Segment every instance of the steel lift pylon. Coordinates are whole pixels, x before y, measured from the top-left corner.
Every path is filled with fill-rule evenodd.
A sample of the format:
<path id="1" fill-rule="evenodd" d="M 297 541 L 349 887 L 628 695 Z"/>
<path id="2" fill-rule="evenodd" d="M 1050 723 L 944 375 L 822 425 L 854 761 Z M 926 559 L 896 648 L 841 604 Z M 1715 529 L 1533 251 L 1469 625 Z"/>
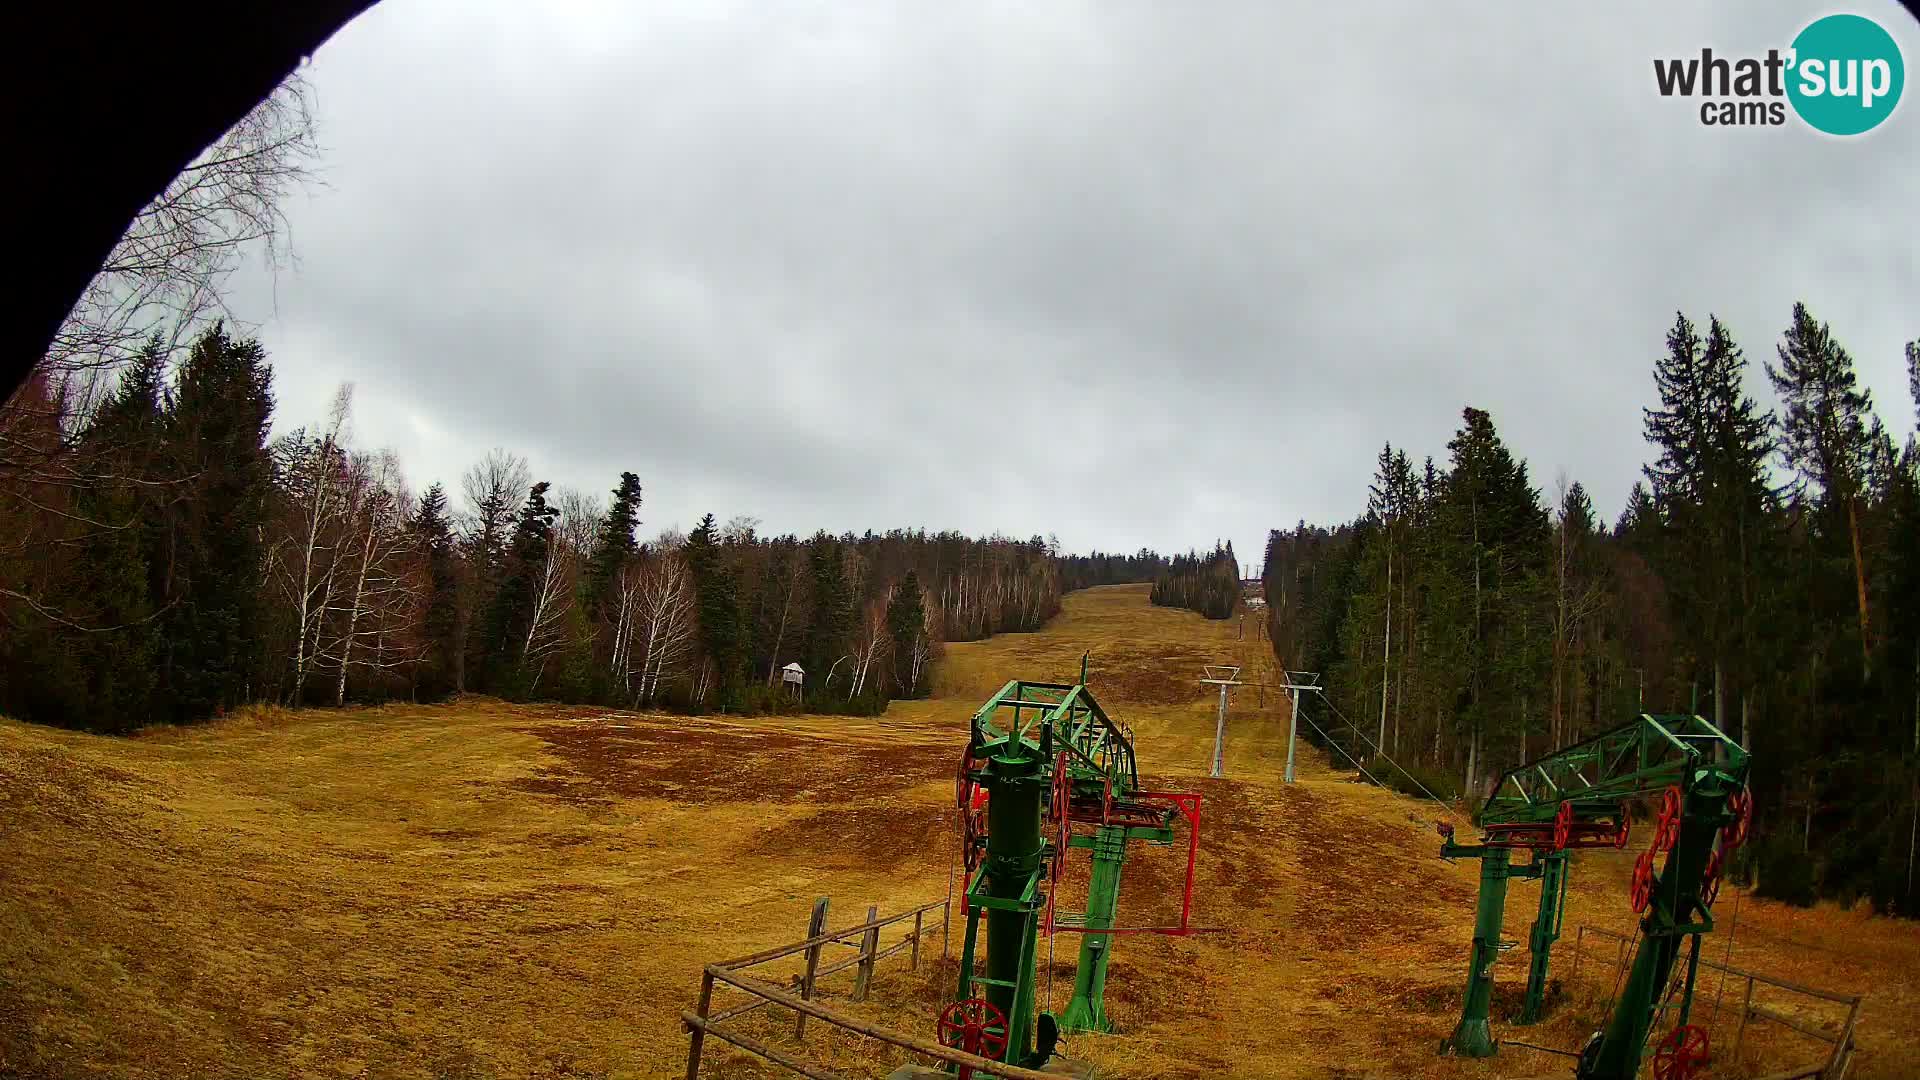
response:
<path id="1" fill-rule="evenodd" d="M 1578 1080 L 1633 1080 L 1683 944 L 1689 946 L 1688 965 L 1678 996 L 1677 1025 L 1655 1050 L 1657 1080 L 1684 1080 L 1708 1059 L 1705 1032 L 1688 1024 L 1701 936 L 1714 928 L 1711 910 L 1727 860 L 1750 829 L 1752 802 L 1745 789 L 1750 762 L 1746 751 L 1699 716 L 1643 714 L 1632 722 L 1504 773 L 1474 821 L 1484 835 L 1478 844 L 1457 843 L 1450 826 L 1442 825 L 1442 858 L 1479 858 L 1481 869 L 1476 927 L 1460 1021 L 1440 1052 L 1480 1058 L 1498 1053 L 1488 1024 L 1494 965 L 1508 944 L 1501 940 L 1507 883 L 1511 878 L 1539 879 L 1542 894 L 1529 938 L 1531 963 L 1520 1023 L 1534 1023 L 1543 1016 L 1552 944 L 1559 935 L 1566 891 L 1568 851 L 1581 848 L 1626 848 L 1631 835 L 1631 804 L 1651 797 L 1660 800 L 1650 845 L 1635 862 L 1631 902 L 1642 923 L 1631 970 L 1605 1029 L 1595 1033 L 1579 1055 Z M 1514 864 L 1514 852 L 1526 852 L 1529 861 Z"/>
<path id="2" fill-rule="evenodd" d="M 940 1018 L 939 1035 L 946 1044 L 1031 1068 L 1046 1063 L 1061 1032 L 1112 1030 L 1102 1000 L 1113 939 L 1125 933 L 1189 934 L 1201 796 L 1194 793 L 1141 790 L 1130 731 L 1109 719 L 1085 684 L 1011 681 L 974 713 L 957 777 L 956 798 L 962 817 L 967 921 L 956 997 Z M 1174 925 L 1126 927 L 1114 925 L 1121 877 L 1129 842 L 1172 844 L 1180 821 L 1187 822 L 1188 859 L 1180 922 Z M 1072 996 L 1059 1018 L 1038 1009 L 1035 976 L 1039 936 L 1072 931 L 1083 935 Z M 1092 865 L 1086 912 L 1065 912 L 1055 901 L 1070 849 L 1088 849 Z M 974 973 L 982 918 L 986 923 L 986 973 Z"/>

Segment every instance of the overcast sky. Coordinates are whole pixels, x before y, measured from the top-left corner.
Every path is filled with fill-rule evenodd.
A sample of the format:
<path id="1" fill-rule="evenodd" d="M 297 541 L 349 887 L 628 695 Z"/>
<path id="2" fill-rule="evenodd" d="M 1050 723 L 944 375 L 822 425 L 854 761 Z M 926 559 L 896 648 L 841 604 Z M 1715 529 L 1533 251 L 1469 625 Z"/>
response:
<path id="1" fill-rule="evenodd" d="M 1647 456 L 1640 416 L 1673 311 L 1721 315 L 1756 362 L 1769 357 L 1797 298 L 1834 326 L 1899 437 L 1913 428 L 1900 345 L 1920 333 L 1920 105 L 1910 99 L 1874 133 L 1843 141 L 1803 127 L 1703 128 L 1696 105 L 1656 95 L 1653 57 L 1763 53 L 1830 9 L 1801 4 L 1496 4 L 1300 5 L 1125 1 L 548 4 L 383 0 L 313 58 L 326 184 L 290 205 L 298 267 L 240 281 L 237 313 L 256 321 L 277 368 L 280 428 L 319 420 L 337 383 L 357 384 L 356 443 L 397 450 L 415 487 L 447 481 L 496 444 L 527 455 L 541 479 L 604 492 L 628 468 L 645 484 L 644 531 L 749 513 L 774 532 L 919 526 L 1057 536 L 1070 549 L 1183 549 L 1228 537 L 1254 563 L 1269 527 L 1352 517 L 1383 441 L 1441 459 L 1464 404 L 1485 408 L 1549 494 L 1561 471 L 1586 484 L 1611 520 Z M 1913 76 L 1920 30 L 1893 2 L 1854 5 L 1896 33 Z"/>

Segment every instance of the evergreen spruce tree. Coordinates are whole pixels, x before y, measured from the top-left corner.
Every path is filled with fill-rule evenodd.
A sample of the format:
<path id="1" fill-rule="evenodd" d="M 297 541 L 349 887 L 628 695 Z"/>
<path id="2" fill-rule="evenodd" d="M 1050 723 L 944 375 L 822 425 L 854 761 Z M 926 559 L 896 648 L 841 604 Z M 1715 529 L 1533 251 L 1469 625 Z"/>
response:
<path id="1" fill-rule="evenodd" d="M 548 556 L 554 524 L 560 512 L 545 501 L 550 484 L 544 480 L 531 486 L 527 500 L 519 512 L 507 551 L 503 576 L 484 621 L 485 667 L 478 673 L 482 687 L 511 698 L 529 693 L 532 674 L 523 669 L 523 648 L 533 615 L 540 572 Z"/>
<path id="2" fill-rule="evenodd" d="M 79 533 L 73 542 L 48 551 L 44 605 L 59 618 L 38 615 L 4 636 L 11 677 L 0 679 L 5 699 L 0 706 L 26 719 L 65 727 L 114 732 L 130 730 L 152 720 L 160 643 L 150 588 L 151 521 L 158 505 L 148 481 L 166 481 L 154 468 L 162 407 L 164 352 L 152 341 L 121 376 L 116 389 L 78 437 L 73 453 L 91 482 L 75 486 L 69 512 Z"/>
<path id="3" fill-rule="evenodd" d="M 855 609 L 851 586 L 846 577 L 839 542 L 820 532 L 808 544 L 812 584 L 812 617 L 807 630 L 804 664 L 808 686 L 813 693 L 825 694 L 836 665 L 849 654 L 854 630 Z"/>
<path id="4" fill-rule="evenodd" d="M 168 502 L 163 552 L 156 552 L 165 604 L 161 679 L 175 720 L 196 719 L 243 704 L 262 661 L 259 632 L 265 614 L 260 579 L 273 465 L 265 443 L 272 409 L 271 370 L 258 342 L 230 337 L 222 325 L 213 325 L 194 342 L 182 367 L 177 388 L 164 420 L 165 437 L 187 480 L 184 496 Z"/>
<path id="5" fill-rule="evenodd" d="M 418 682 L 422 695 L 432 700 L 442 697 L 454 690 L 454 670 L 457 649 L 458 587 L 455 546 L 451 524 L 447 514 L 447 499 L 443 486 L 436 482 L 421 496 L 412 524 L 425 563 L 425 582 L 427 590 L 422 621 L 422 632 L 425 645 Z"/>
<path id="6" fill-rule="evenodd" d="M 1530 482 L 1525 463 L 1517 461 L 1499 438 L 1489 413 L 1470 407 L 1463 411 L 1463 426 L 1448 445 L 1452 460 L 1439 513 L 1446 534 L 1442 557 L 1453 570 L 1456 586 L 1451 592 L 1451 622 L 1459 642 L 1463 696 L 1460 716 L 1467 746 L 1466 783 L 1471 791 L 1494 772 L 1489 759 L 1524 757 L 1530 713 L 1546 704 L 1532 688 L 1542 681 L 1546 644 L 1536 616 L 1547 538 L 1546 512 Z"/>
<path id="7" fill-rule="evenodd" d="M 910 569 L 895 591 L 886 614 L 889 635 L 891 639 L 895 683 L 903 697 L 912 698 L 919 696 L 922 688 L 921 674 L 912 669 L 916 646 L 925 635 L 925 610 L 920 582 L 916 572 Z"/>
<path id="8" fill-rule="evenodd" d="M 1711 677 L 1712 708 L 1716 725 L 1728 731 L 1727 702 L 1745 691 L 1759 665 L 1753 647 L 1753 619 L 1760 605 L 1760 565 L 1772 549 L 1769 516 L 1775 498 L 1765 479 L 1764 463 L 1771 450 L 1772 415 L 1762 411 L 1744 391 L 1745 357 L 1716 317 L 1704 342 L 1682 314 L 1668 335 L 1668 352 L 1656 363 L 1655 378 L 1662 406 L 1645 411 L 1646 439 L 1659 449 L 1658 458 L 1644 469 L 1671 541 L 1655 560 L 1684 615 L 1684 630 Z"/>
<path id="9" fill-rule="evenodd" d="M 636 473 L 622 472 L 619 485 L 613 490 L 611 504 L 597 531 L 582 583 L 586 612 L 590 620 L 599 621 L 617 606 L 618 575 L 620 570 L 638 549 L 635 534 L 642 497 L 642 489 Z"/>
<path id="10" fill-rule="evenodd" d="M 1803 303 L 1796 303 L 1783 343 L 1778 347 L 1779 365 L 1767 364 L 1766 371 L 1784 406 L 1779 443 L 1782 458 L 1795 474 L 1793 496 L 1811 508 L 1822 563 L 1831 570 L 1850 565 L 1860 650 L 1864 667 L 1871 668 L 1872 646 L 1868 575 L 1863 544 L 1863 505 L 1876 447 L 1886 437 L 1872 411 L 1871 393 L 1858 387 L 1852 358 L 1834 338 L 1827 324 L 1817 323 Z M 1814 597 L 1817 604 L 1837 592 L 1824 581 Z"/>
<path id="11" fill-rule="evenodd" d="M 713 696 L 723 708 L 730 707 L 738 693 L 745 643 L 745 626 L 738 594 L 738 583 L 720 543 L 719 529 L 712 514 L 706 514 L 688 539 L 687 556 L 694 576 L 700 644 L 713 674 Z"/>

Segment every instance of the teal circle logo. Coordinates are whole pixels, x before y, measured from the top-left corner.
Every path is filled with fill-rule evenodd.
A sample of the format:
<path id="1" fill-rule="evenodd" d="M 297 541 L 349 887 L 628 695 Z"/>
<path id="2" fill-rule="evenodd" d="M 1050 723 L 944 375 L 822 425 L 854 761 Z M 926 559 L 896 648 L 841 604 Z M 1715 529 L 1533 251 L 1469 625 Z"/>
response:
<path id="1" fill-rule="evenodd" d="M 1849 136 L 1864 133 L 1881 124 L 1897 107 L 1904 85 L 1904 63 L 1895 39 L 1875 21 L 1854 14 L 1835 14 L 1818 19 L 1804 28 L 1794 40 L 1787 93 L 1794 110 L 1812 127 L 1827 134 Z"/>

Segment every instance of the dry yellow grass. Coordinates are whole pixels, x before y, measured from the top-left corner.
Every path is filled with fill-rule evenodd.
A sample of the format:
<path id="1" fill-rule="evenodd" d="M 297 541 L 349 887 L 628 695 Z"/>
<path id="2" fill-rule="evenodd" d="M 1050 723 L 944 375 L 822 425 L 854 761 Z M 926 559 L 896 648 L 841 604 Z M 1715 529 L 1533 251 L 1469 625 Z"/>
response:
<path id="1" fill-rule="evenodd" d="M 1561 1075 L 1563 1061 L 1514 1048 L 1487 1062 L 1434 1058 L 1457 1013 L 1478 868 L 1435 859 L 1434 807 L 1363 786 L 1306 752 L 1300 785 L 1279 784 L 1286 710 L 1243 690 L 1234 705 L 1226 781 L 1207 780 L 1212 708 L 1195 683 L 1200 663 L 1259 655 L 1229 624 L 1149 607 L 1140 587 L 1078 593 L 1046 631 L 951 647 L 935 700 L 898 704 L 883 718 L 702 719 L 465 701 L 446 706 L 296 713 L 262 709 L 218 724 L 109 739 L 0 723 L 0 1075 L 147 1077 L 644 1077 L 678 1075 L 686 1047 L 677 1014 L 691 1003 L 701 963 L 799 938 L 813 896 L 833 896 L 835 925 L 944 896 L 954 840 L 948 807 L 965 714 L 1008 677 L 1071 680 L 1090 648 L 1093 685 L 1111 712 L 1133 724 L 1148 778 L 1206 794 L 1197 922 L 1234 930 L 1192 939 L 1124 938 L 1113 965 L 1108 1006 L 1123 1032 L 1071 1041 L 1108 1076 L 1427 1076 L 1477 1078 Z M 1868 992 L 1856 1077 L 1892 1079 L 1920 1072 L 1920 927 L 1825 908 L 1804 912 L 1743 898 L 1732 963 L 1838 990 Z M 925 1033 L 953 975 L 951 963 L 911 973 L 899 957 L 885 964 L 865 1014 Z M 1582 855 L 1556 971 L 1570 970 L 1572 928 L 1583 921 L 1626 929 L 1625 855 Z M 1166 913 L 1181 873 L 1176 852 L 1147 850 L 1127 865 L 1122 915 L 1147 919 Z M 1572 1048 L 1594 1024 L 1585 978 L 1546 1025 L 1507 1036 Z M 1719 1075 L 1817 1058 L 1821 1048 L 1798 1036 L 1764 1029 L 1748 1037 L 1753 1053 Z M 884 1053 L 814 1028 L 807 1049 L 853 1076 L 879 1072 Z M 703 1076 L 775 1076 L 762 1062 L 718 1049 Z M 1525 977 L 1524 946 L 1501 965 L 1498 1008 L 1515 1003 Z M 1063 1005 L 1078 939 L 1062 937 L 1054 960 L 1054 1006 Z M 1506 933 L 1523 940 L 1535 893 L 1516 884 Z M 778 1039 L 789 1023 L 771 1015 L 746 1026 Z"/>

